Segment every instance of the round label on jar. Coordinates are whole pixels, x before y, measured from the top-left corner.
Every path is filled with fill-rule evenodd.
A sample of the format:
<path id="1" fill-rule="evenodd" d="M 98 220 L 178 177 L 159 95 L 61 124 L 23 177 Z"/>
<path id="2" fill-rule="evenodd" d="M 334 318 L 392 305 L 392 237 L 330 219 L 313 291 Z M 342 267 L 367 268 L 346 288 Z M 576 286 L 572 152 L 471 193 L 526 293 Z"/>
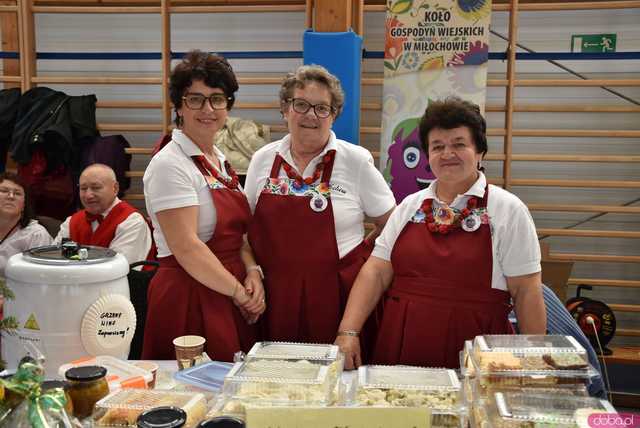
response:
<path id="1" fill-rule="evenodd" d="M 135 310 L 128 298 L 119 294 L 110 294 L 100 298 L 89 307 L 83 317 L 81 328 L 81 340 L 86 352 L 91 355 L 109 355 L 119 357 L 126 356 L 135 331 L 136 323 L 136 315 Z"/>

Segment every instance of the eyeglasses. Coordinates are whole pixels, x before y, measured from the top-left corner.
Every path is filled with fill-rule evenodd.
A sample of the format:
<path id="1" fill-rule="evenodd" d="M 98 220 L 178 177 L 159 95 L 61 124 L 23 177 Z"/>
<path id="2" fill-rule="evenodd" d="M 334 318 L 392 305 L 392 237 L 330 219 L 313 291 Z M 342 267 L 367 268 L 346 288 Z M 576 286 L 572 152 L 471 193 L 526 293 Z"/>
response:
<path id="1" fill-rule="evenodd" d="M 313 107 L 315 115 L 319 118 L 326 118 L 330 116 L 335 110 L 335 108 L 329 105 L 325 104 L 312 104 L 305 100 L 300 98 L 293 98 L 286 100 L 291 103 L 294 111 L 301 114 L 306 114 Z"/>
<path id="2" fill-rule="evenodd" d="M 24 197 L 24 193 L 22 190 L 6 188 L 7 187 L 0 187 L 0 195 L 6 197 L 10 195 L 11 195 L 16 198 L 20 198 Z"/>
<path id="3" fill-rule="evenodd" d="M 226 96 L 223 94 L 216 93 L 212 94 L 208 97 L 202 94 L 198 93 L 188 93 L 181 98 L 185 101 L 185 105 L 190 109 L 195 110 L 201 110 L 204 106 L 205 100 L 208 100 L 210 105 L 212 109 L 217 110 L 221 110 L 226 109 L 231 98 Z"/>

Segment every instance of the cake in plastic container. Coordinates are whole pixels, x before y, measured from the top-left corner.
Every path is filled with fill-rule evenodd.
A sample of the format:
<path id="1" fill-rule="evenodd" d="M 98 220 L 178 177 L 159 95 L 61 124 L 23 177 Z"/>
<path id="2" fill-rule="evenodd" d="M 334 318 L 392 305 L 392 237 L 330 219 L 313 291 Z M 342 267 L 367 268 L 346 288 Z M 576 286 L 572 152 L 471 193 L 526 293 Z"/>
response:
<path id="1" fill-rule="evenodd" d="M 466 408 L 463 403 L 461 385 L 454 370 L 439 368 L 426 368 L 407 366 L 384 366 L 371 365 L 359 367 L 358 372 L 358 387 L 354 404 L 361 406 L 401 407 L 427 407 L 431 409 L 432 415 L 432 426 L 464 426 L 466 422 Z"/>
<path id="2" fill-rule="evenodd" d="M 590 426 L 589 421 L 589 416 L 594 414 L 611 413 L 617 413 L 608 401 L 590 397 L 579 397 L 558 393 L 534 394 L 523 392 L 498 392 L 492 395 L 484 406 L 475 407 L 473 418 L 476 426 L 483 428 L 525 428 L 544 427 L 565 428 Z"/>
<path id="3" fill-rule="evenodd" d="M 464 385 L 465 396 L 468 402 L 486 399 L 497 392 L 525 392 L 529 394 L 561 394 L 579 397 L 589 397 L 589 392 L 585 384 L 575 383 L 564 383 L 552 385 L 536 385 L 528 386 L 481 383 L 479 379 L 465 379 Z"/>
<path id="4" fill-rule="evenodd" d="M 199 393 L 189 393 L 159 390 L 123 389 L 110 394 L 96 403 L 93 418 L 95 427 L 136 427 L 136 419 L 142 412 L 156 407 L 171 406 L 182 408 L 187 413 L 187 421 L 185 428 L 196 427 L 199 422 L 204 419 L 207 412 L 207 405 L 204 395 Z"/>
<path id="5" fill-rule="evenodd" d="M 336 368 L 333 360 L 311 360 L 247 358 L 244 362 L 237 362 L 225 378 L 223 389 L 225 396 L 233 400 L 237 400 L 245 404 L 253 402 L 263 405 L 304 405 L 325 406 L 331 403 L 333 391 L 340 375 L 335 372 Z"/>
<path id="6" fill-rule="evenodd" d="M 247 355 L 247 357 L 287 359 L 325 360 L 338 360 L 340 352 L 338 346 L 329 344 L 298 343 L 292 342 L 283 342 L 266 341 L 255 343 Z"/>
<path id="7" fill-rule="evenodd" d="M 599 373 L 589 364 L 585 349 L 570 336 L 552 335 L 486 335 L 476 337 L 473 342 L 473 349 L 469 359 L 473 366 L 473 371 L 482 387 L 491 385 L 514 386 L 542 386 L 547 387 L 564 384 L 586 385 L 590 378 Z"/>

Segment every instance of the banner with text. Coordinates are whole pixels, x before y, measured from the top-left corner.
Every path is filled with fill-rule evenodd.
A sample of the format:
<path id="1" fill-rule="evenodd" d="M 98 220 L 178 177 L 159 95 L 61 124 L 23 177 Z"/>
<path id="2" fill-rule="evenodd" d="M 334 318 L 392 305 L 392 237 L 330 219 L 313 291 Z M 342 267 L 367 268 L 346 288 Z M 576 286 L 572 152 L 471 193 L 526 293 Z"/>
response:
<path id="1" fill-rule="evenodd" d="M 426 187 L 434 178 L 429 167 L 426 154 L 420 143 L 418 132 L 419 120 L 430 101 L 455 95 L 478 104 L 484 113 L 487 77 L 489 28 L 491 13 L 491 0 L 388 0 L 387 6 L 384 60 L 384 73 L 380 167 L 398 202 L 408 195 Z"/>

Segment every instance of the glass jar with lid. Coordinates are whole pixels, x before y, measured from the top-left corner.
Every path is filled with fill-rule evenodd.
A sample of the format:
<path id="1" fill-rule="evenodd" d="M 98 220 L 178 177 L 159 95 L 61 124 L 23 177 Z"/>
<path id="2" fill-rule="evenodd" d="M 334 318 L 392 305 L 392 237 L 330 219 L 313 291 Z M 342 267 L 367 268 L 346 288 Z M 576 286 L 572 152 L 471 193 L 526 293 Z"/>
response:
<path id="1" fill-rule="evenodd" d="M 219 416 L 201 422 L 197 428 L 244 428 L 246 424 L 242 420 L 234 417 L 228 416 Z"/>
<path id="2" fill-rule="evenodd" d="M 81 419 L 91 415 L 96 402 L 109 394 L 109 389 L 106 377 L 107 369 L 100 366 L 82 366 L 72 368 L 66 371 L 65 376 L 69 383 L 68 393 L 71 398 L 73 405 L 73 415 Z"/>
<path id="3" fill-rule="evenodd" d="M 139 415 L 136 422 L 138 428 L 180 428 L 185 426 L 187 419 L 187 414 L 183 409 L 173 406 L 163 406 L 151 409 L 144 412 Z"/>

